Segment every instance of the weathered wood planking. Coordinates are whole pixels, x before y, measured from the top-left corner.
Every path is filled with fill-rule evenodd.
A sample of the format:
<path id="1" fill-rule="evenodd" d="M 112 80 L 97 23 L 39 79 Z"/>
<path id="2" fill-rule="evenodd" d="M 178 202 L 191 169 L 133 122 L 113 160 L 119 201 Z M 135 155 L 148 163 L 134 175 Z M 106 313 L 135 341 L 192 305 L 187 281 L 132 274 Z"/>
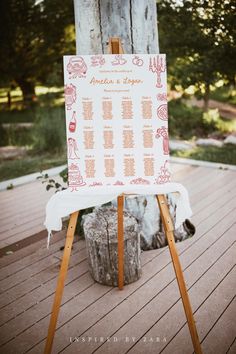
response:
<path id="1" fill-rule="evenodd" d="M 190 264 L 197 256 L 197 254 L 202 253 L 202 247 L 206 249 L 210 247 L 210 240 L 212 243 L 212 239 L 208 237 L 204 240 L 208 242 L 201 242 L 201 240 L 197 249 L 196 247 L 196 256 L 191 250 L 191 253 L 189 249 L 187 253 L 184 254 L 188 255 L 188 257 Z M 224 228 L 226 228 L 230 221 L 229 219 L 227 220 L 223 217 L 224 220 L 223 224 L 217 225 L 214 229 L 210 231 L 211 237 L 214 235 L 214 238 L 217 239 Z M 158 258 L 157 256 L 156 261 L 156 267 L 153 262 L 149 262 L 149 269 L 146 270 L 147 274 L 149 274 L 149 277 L 152 277 L 151 269 L 152 269 L 156 272 L 158 270 L 158 266 L 160 263 L 160 267 L 164 267 L 160 257 Z M 18 341 L 18 342 L 22 340 L 25 335 L 27 335 L 27 333 L 31 333 L 32 336 L 32 331 L 35 326 L 36 326 L 35 331 L 39 330 L 38 325 L 35 325 L 32 327 L 23 334 L 19 336 Z M 82 321 L 83 317 L 79 316 L 78 320 L 79 326 L 84 326 L 89 324 L 86 321 L 83 325 L 82 323 L 87 317 L 89 313 L 90 312 L 86 312 L 84 320 Z M 113 302 L 113 297 L 115 294 L 113 289 L 112 292 L 112 296 L 109 296 L 109 300 L 104 300 L 104 304 L 109 302 Z M 219 219 L 219 215 L 216 214 L 211 218 L 215 224 L 217 219 Z M 181 244 L 178 244 L 178 247 L 182 248 L 183 245 L 185 249 L 187 245 L 186 241 Z M 67 331 L 71 331 L 71 327 L 69 322 L 63 329 L 63 331 L 69 326 Z M 74 329 L 77 334 L 78 325 L 74 327 Z M 206 226 L 202 227 L 202 232 L 208 227 L 205 225 Z M 43 320 L 40 322 L 42 326 L 45 321 L 46 320 Z M 225 209 L 221 210 L 222 214 L 222 217 L 224 214 L 224 210 Z M 72 308 L 77 305 L 73 305 L 73 303 L 71 303 Z M 31 351 L 33 352 L 37 352 L 35 347 L 35 349 Z M 144 277 L 140 278 L 143 279 L 145 283 L 148 281 L 142 278 Z M 93 312 L 94 315 L 94 313 L 91 307 L 89 310 Z M 158 276 L 159 279 L 163 279 L 163 277 L 160 278 L 159 274 Z M 97 302 L 96 304 L 95 302 L 94 306 L 98 306 Z M 209 223 L 209 228 L 211 229 L 212 228 Z M 19 322 L 20 324 L 20 317 L 18 317 Z M 145 252 L 145 254 L 149 254 L 149 252 Z M 195 241 L 193 238 L 192 240 L 188 240 L 191 241 Z M 148 300 L 146 297 L 146 302 L 148 302 Z M 68 308 L 64 310 L 67 312 Z M 67 316 L 63 319 L 66 320 Z M 165 252 L 166 255 L 169 253 Z M 145 299 L 146 294 L 143 298 Z M 232 221 L 233 219 L 233 214 L 232 216 Z M 171 263 L 170 265 L 170 270 L 171 268 Z M 75 304 L 78 302 L 76 300 Z M 41 330 L 38 332 L 41 333 Z M 72 333 L 73 336 L 73 330 L 71 333 Z M 17 343 L 17 340 L 14 341 Z M 228 207 L 230 208 L 230 204 Z M 201 247 L 199 250 L 199 246 Z M 86 296 L 85 294 L 85 298 L 87 298 Z M 79 302 L 79 298 L 78 296 L 78 300 Z M 81 300 L 83 302 L 82 297 Z M 65 332 L 63 332 L 64 334 L 65 336 Z M 164 259 L 166 259 L 166 256 L 165 257 Z M 65 295 L 67 292 L 66 290 Z M 172 274 L 173 276 L 173 271 Z M 136 284 L 138 283 L 133 283 Z M 125 296 L 127 295 L 126 293 Z M 59 340 L 61 339 L 56 339 Z"/>
<path id="2" fill-rule="evenodd" d="M 131 330 L 135 337 L 135 329 L 143 331 L 144 325 L 148 328 L 152 327 L 151 317 L 155 322 L 158 318 L 155 316 L 157 309 L 161 317 L 168 309 L 167 305 L 171 308 L 175 302 L 179 299 L 171 262 L 166 268 L 165 263 L 169 254 L 163 253 L 145 266 L 143 276 L 136 284 L 136 287 L 132 284 L 126 287 L 123 301 L 117 292 L 113 289 L 90 306 L 84 311 L 78 310 L 78 315 L 59 329 L 56 338 L 55 347 L 57 353 L 70 344 L 65 342 L 65 338 L 83 335 L 95 336 L 100 336 L 114 335 L 116 329 L 122 327 L 127 321 L 131 320 L 136 313 L 140 321 L 136 321 Z M 206 244 L 201 242 L 192 249 L 193 253 L 189 251 L 185 253 L 181 260 L 185 267 L 190 268 L 189 278 L 194 283 L 196 279 L 200 279 L 205 272 L 205 267 L 214 264 L 214 262 L 223 252 L 218 243 L 217 252 L 215 252 L 216 248 L 212 250 L 213 257 L 204 257 L 204 254 L 199 260 L 199 255 L 208 249 L 212 242 L 214 243 L 221 234 L 216 231 L 220 228 L 215 227 L 209 234 L 210 237 L 206 236 Z M 79 342 L 81 353 L 86 349 L 86 353 L 91 353 L 94 349 L 99 347 L 99 343 L 84 344 Z M 72 353 L 76 351 L 78 343 L 74 343 L 73 345 L 67 348 L 66 353 Z M 42 349 L 42 344 L 40 344 L 29 353 L 40 353 Z M 145 311 L 141 312 L 137 309 L 142 309 L 142 306 L 149 306 L 150 310 L 145 318 Z M 156 295 L 159 299 L 155 301 L 155 311 L 149 303 Z M 230 252 L 229 265 L 234 259 L 234 251 L 233 248 Z M 120 347 L 113 346 L 112 352 L 117 353 Z M 171 322 L 166 324 L 166 331 L 173 322 L 171 318 Z M 106 353 L 111 353 L 104 347 L 101 352 Z M 216 275 L 216 280 L 219 281 L 219 273 L 212 272 Z M 221 266 L 227 269 L 227 265 L 223 261 Z M 88 297 L 84 294 L 85 297 L 81 298 L 82 303 Z M 34 333 L 29 328 L 28 336 Z M 73 306 L 80 306 L 78 300 Z M 210 291 L 207 282 L 204 286 Z M 232 234 L 228 244 L 232 243 Z M 203 258 L 206 262 L 201 266 Z M 225 222 L 224 228 L 228 228 Z M 184 243 L 177 245 L 182 247 Z M 65 307 L 65 315 L 68 313 Z M 185 321 L 184 314 L 182 320 Z M 90 329 L 86 333 L 86 328 Z M 165 290 L 168 285 L 168 291 Z M 198 291 L 197 285 L 195 290 Z M 158 296 L 160 291 L 161 297 Z M 125 353 L 124 349 L 121 353 Z M 94 323 L 93 327 L 90 326 Z M 147 281 L 147 275 L 149 280 Z M 99 308 L 99 311 L 95 310 Z"/>

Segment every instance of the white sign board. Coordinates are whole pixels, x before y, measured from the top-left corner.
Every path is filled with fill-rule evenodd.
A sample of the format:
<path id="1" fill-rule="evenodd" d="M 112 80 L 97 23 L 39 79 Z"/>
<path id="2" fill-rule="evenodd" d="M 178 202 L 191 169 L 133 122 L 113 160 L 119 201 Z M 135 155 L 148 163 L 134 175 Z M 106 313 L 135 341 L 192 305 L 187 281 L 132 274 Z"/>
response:
<path id="1" fill-rule="evenodd" d="M 127 55 L 100 55 L 64 56 L 65 97 L 67 135 L 69 186 L 72 191 L 85 187 L 98 188 L 102 186 L 116 186 L 161 184 L 169 182 L 170 176 L 168 168 L 169 155 L 168 142 L 168 127 L 166 69 L 165 55 Z"/>

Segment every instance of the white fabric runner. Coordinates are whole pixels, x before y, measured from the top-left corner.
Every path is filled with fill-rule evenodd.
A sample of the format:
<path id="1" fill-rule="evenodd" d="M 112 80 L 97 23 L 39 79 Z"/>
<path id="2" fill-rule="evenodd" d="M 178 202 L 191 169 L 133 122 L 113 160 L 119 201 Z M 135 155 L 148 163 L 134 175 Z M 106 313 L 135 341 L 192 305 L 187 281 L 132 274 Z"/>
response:
<path id="1" fill-rule="evenodd" d="M 46 226 L 48 233 L 48 248 L 50 241 L 50 237 L 53 230 L 58 231 L 62 229 L 62 218 L 76 211 L 103 204 L 113 200 L 123 193 L 132 195 L 126 195 L 125 198 L 131 198 L 137 195 L 150 195 L 165 194 L 175 192 L 179 192 L 179 198 L 176 199 L 176 218 L 175 227 L 177 228 L 188 218 L 192 215 L 192 213 L 189 201 L 188 193 L 185 187 L 178 183 L 167 183 L 162 185 L 142 186 L 133 185 L 131 186 L 115 186 L 113 187 L 109 186 L 109 195 L 107 188 L 99 187 L 99 195 L 95 186 L 94 189 L 84 187 L 80 190 L 71 192 L 69 188 L 61 192 L 59 192 L 53 195 L 48 202 L 46 208 L 46 219 L 44 225 Z"/>

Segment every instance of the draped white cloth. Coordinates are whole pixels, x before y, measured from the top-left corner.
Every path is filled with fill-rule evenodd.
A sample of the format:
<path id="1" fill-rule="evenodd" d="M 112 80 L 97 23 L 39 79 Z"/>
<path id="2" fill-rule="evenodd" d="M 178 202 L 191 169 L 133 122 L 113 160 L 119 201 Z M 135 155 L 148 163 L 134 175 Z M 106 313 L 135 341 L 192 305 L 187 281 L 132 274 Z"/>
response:
<path id="1" fill-rule="evenodd" d="M 176 214 L 175 227 L 177 228 L 188 218 L 192 215 L 187 189 L 182 185 L 178 183 L 167 183 L 162 185 L 140 186 L 142 185 L 122 186 L 115 186 L 113 187 L 109 186 L 109 194 L 107 188 L 103 187 L 99 187 L 99 195 L 95 186 L 94 189 L 84 187 L 80 190 L 71 192 L 69 188 L 61 192 L 59 192 L 53 195 L 48 202 L 46 208 L 46 219 L 44 225 L 46 226 L 48 233 L 48 247 L 50 242 L 50 238 L 52 231 L 59 231 L 62 227 L 62 218 L 67 216 L 76 211 L 103 204 L 113 200 L 123 193 L 126 194 L 126 198 L 131 198 L 138 195 L 154 195 L 172 193 L 178 192 L 178 198 L 176 198 Z"/>

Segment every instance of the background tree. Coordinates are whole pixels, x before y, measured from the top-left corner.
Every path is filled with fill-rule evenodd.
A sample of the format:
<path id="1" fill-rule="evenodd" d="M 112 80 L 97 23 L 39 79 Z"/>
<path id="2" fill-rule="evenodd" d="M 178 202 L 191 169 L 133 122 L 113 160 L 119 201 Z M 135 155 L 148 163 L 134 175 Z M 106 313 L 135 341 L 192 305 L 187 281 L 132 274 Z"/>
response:
<path id="1" fill-rule="evenodd" d="M 202 93 L 205 103 L 205 109 L 208 108 L 210 85 L 214 85 L 221 78 L 231 83 L 235 83 L 235 67 L 234 60 L 236 53 L 236 48 L 235 44 L 236 36 L 236 32 L 234 24 L 235 2 L 231 0 L 212 0 L 208 1 L 204 0 L 190 0 L 179 2 L 172 0 L 158 1 L 160 41 L 161 51 L 167 53 L 167 57 L 169 64 L 169 76 L 171 85 L 181 84 L 185 88 L 191 85 L 195 85 L 198 91 Z"/>
<path id="2" fill-rule="evenodd" d="M 46 0 L 42 1 L 28 0 L 4 0 L 0 2 L 0 41 L 1 45 L 0 58 L 1 85 L 10 87 L 12 85 L 20 87 L 22 91 L 24 100 L 31 100 L 35 92 L 35 87 L 36 83 L 46 84 L 53 72 L 54 85 L 58 83 L 58 77 L 60 77 L 60 84 L 62 84 L 62 79 L 60 76 L 62 72 L 62 55 L 66 53 L 73 53 L 75 47 L 73 42 L 74 36 L 71 35 L 74 29 L 73 4 L 71 0 Z"/>

